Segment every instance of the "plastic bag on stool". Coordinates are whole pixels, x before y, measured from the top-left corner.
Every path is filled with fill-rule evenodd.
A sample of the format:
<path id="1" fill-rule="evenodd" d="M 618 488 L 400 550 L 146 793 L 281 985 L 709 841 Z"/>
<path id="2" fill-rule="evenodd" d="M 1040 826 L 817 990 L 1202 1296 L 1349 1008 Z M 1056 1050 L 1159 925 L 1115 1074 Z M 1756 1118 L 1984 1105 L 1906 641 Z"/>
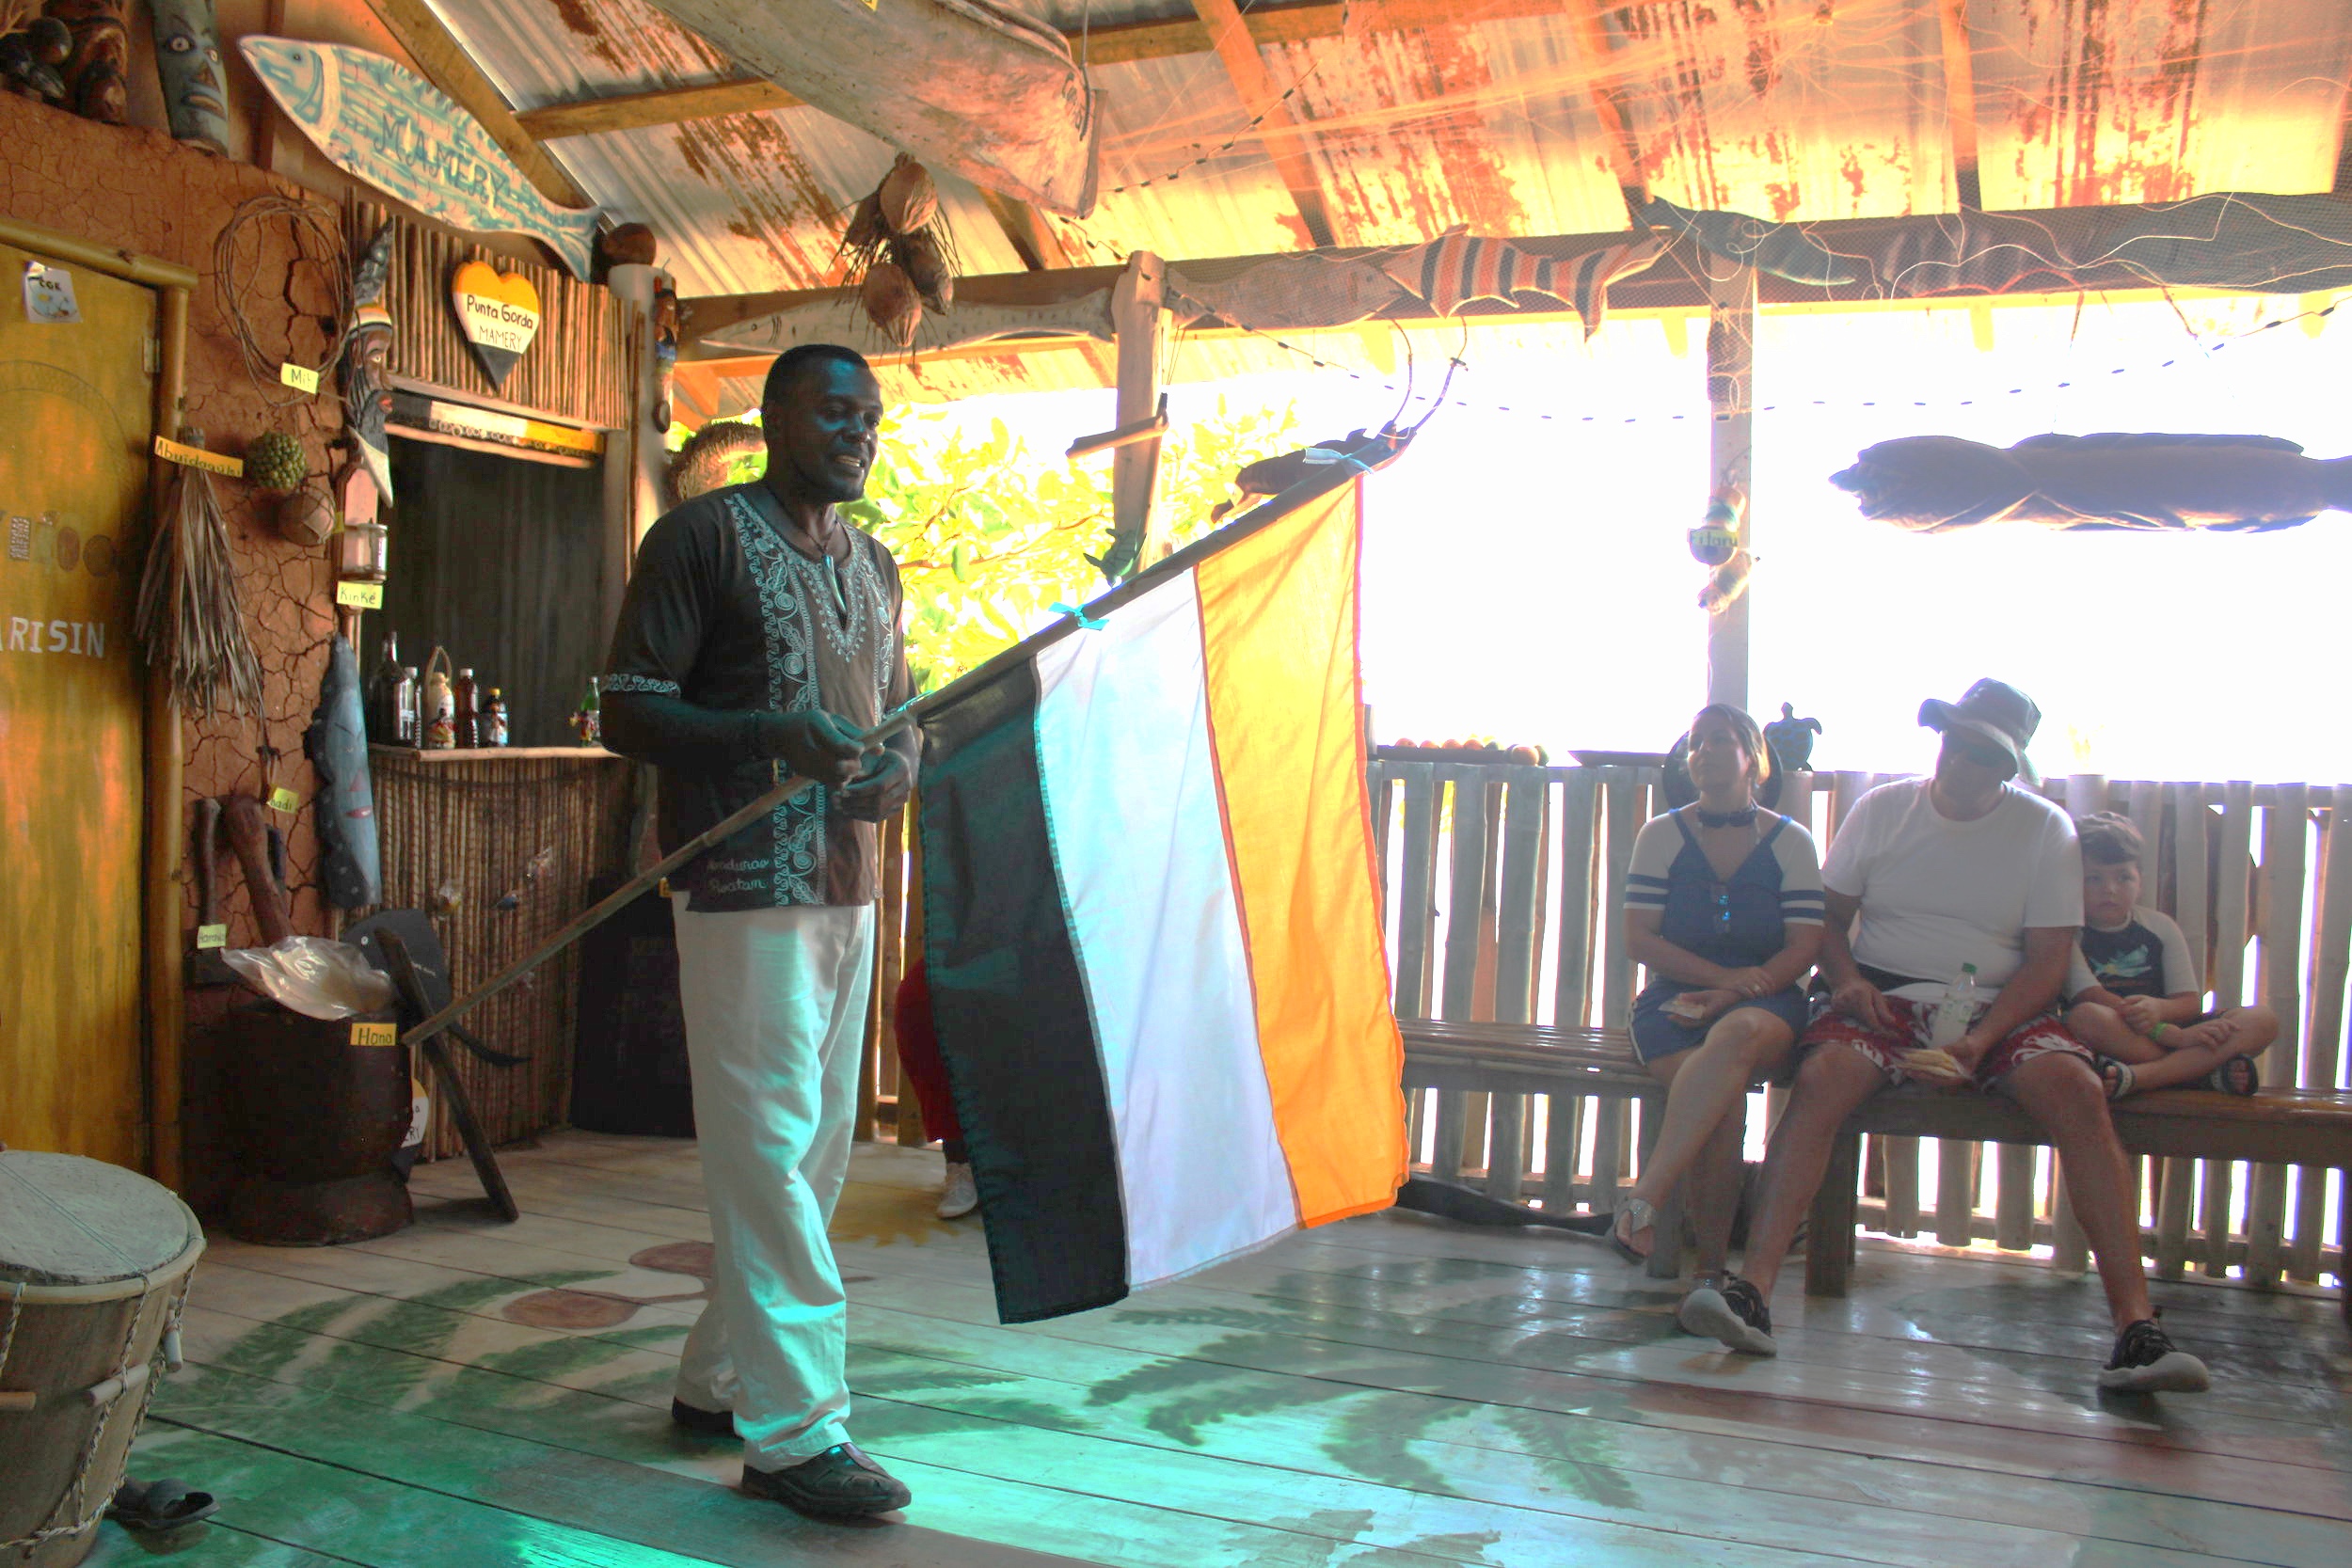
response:
<path id="1" fill-rule="evenodd" d="M 373 966 L 359 947 L 327 939 L 297 935 L 287 937 L 273 946 L 224 950 L 224 960 L 248 985 L 290 1009 L 319 1020 L 337 1020 L 390 1006 L 396 999 L 391 980 Z"/>

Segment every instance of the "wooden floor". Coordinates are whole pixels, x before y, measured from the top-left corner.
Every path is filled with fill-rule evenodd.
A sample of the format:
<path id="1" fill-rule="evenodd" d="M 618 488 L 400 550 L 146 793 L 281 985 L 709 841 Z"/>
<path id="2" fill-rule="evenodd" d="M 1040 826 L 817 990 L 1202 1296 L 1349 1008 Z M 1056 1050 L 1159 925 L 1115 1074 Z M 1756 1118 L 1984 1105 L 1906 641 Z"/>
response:
<path id="1" fill-rule="evenodd" d="M 1677 1294 L 1577 1238 L 1471 1231 L 1405 1214 L 1350 1220 L 1110 1309 L 1018 1329 L 995 1324 L 978 1222 L 935 1221 L 936 1153 L 861 1148 L 835 1230 L 850 1290 L 855 1433 L 914 1488 L 904 1524 L 821 1527 L 735 1493 L 735 1445 L 680 1433 L 665 1418 L 675 1350 L 698 1306 L 708 1228 L 691 1145 L 565 1132 L 505 1159 L 525 1219 L 497 1225 L 458 1161 L 419 1171 L 419 1225 L 386 1240 L 342 1249 L 269 1250 L 217 1238 L 196 1281 L 184 1369 L 157 1398 L 132 1473 L 180 1476 L 225 1499 L 216 1521 L 151 1544 L 106 1526 L 93 1561 L 432 1567 L 821 1563 L 986 1568 L 1064 1560 L 1168 1568 L 1621 1564 L 2329 1564 L 2352 1563 L 2352 1354 L 2331 1301 L 2186 1284 L 2157 1287 L 2169 1328 L 2215 1366 L 2216 1392 L 2159 1401 L 2102 1398 L 2091 1381 L 2108 1341 L 2096 1286 L 2022 1265 L 1865 1246 L 1850 1300 L 1804 1302 L 1793 1267 L 1776 1307 L 1784 1354 L 1773 1362 L 1727 1357 L 1674 1328 Z"/>

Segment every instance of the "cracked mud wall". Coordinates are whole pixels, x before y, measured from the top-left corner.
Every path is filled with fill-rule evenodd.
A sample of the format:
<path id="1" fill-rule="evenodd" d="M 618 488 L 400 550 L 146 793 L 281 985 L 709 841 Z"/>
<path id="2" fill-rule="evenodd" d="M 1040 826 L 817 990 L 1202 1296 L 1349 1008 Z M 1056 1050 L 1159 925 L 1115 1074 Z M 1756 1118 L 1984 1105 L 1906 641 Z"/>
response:
<path id="1" fill-rule="evenodd" d="M 238 456 L 263 430 L 282 429 L 300 437 L 313 476 L 325 475 L 342 422 L 330 375 L 319 397 L 275 409 L 267 400 L 291 396 L 283 386 L 258 387 L 249 378 L 213 285 L 215 239 L 240 202 L 265 192 L 310 200 L 336 233 L 332 206 L 253 167 L 176 143 L 160 131 L 100 125 L 9 94 L 0 96 L 0 214 L 91 243 L 144 253 L 193 268 L 200 279 L 191 297 L 184 423 L 203 430 L 209 448 Z M 234 480 L 214 480 L 229 523 L 242 604 L 265 680 L 262 715 L 183 722 L 183 832 L 199 797 L 263 793 L 262 746 L 278 752 L 273 783 L 291 788 L 306 804 L 294 817 L 272 816 L 286 832 L 294 930 L 325 935 L 328 915 L 318 879 L 318 848 L 309 803 L 316 783 L 301 748 L 335 628 L 332 571 L 324 548 L 288 543 L 275 530 L 275 500 Z M 299 256 L 289 224 L 276 220 L 249 226 L 261 244 L 245 309 L 264 355 L 317 368 L 333 333 L 331 298 L 317 266 Z M 192 1202 L 218 1179 L 219 1106 L 213 1089 L 216 1027 L 232 993 L 200 987 L 189 991 L 185 1122 Z M 231 946 L 258 941 L 243 884 L 232 864 L 221 881 Z M 183 933 L 196 924 L 196 884 L 183 863 Z"/>

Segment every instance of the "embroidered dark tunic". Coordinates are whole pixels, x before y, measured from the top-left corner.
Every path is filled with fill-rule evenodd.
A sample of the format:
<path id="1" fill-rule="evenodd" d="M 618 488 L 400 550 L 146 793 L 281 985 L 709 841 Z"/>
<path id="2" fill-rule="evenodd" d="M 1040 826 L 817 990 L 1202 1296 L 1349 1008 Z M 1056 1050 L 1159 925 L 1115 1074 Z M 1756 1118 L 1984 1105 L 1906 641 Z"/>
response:
<path id="1" fill-rule="evenodd" d="M 678 698 L 702 709 L 752 714 L 825 710 L 862 729 L 913 696 L 901 627 L 902 594 L 896 562 L 878 541 L 850 526 L 838 530 L 831 557 L 819 555 L 759 483 L 713 491 L 668 513 L 648 531 L 640 546 L 614 636 L 603 689 L 620 699 L 640 693 Z M 724 911 L 790 905 L 860 905 L 878 895 L 876 827 L 838 813 L 826 791 L 811 789 L 701 856 L 675 879 L 697 911 Z M 758 798 L 773 782 L 771 763 L 753 756 L 747 721 L 741 744 L 712 746 L 706 732 L 692 744 L 662 735 L 660 723 L 621 723 L 616 748 L 658 766 L 660 776 L 660 837 L 667 852 Z"/>

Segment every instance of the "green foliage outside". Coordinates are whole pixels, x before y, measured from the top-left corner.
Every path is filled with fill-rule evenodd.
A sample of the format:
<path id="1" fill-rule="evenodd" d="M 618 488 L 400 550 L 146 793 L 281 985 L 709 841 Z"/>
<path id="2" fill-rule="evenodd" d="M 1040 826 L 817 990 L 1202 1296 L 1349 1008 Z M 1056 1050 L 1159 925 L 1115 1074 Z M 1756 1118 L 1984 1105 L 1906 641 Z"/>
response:
<path id="1" fill-rule="evenodd" d="M 1077 464 L 1033 452 L 998 420 L 984 434 L 960 428 L 948 411 L 914 409 L 886 420 L 866 499 L 842 509 L 845 515 L 882 540 L 900 563 L 909 609 L 910 658 L 919 689 L 931 690 L 977 666 L 1041 624 L 1056 602 L 1080 606 L 1107 586 L 1086 556 L 1104 552 L 1112 532 L 1112 460 L 1106 455 Z M 1212 509 L 1233 499 L 1232 477 L 1248 463 L 1297 446 L 1295 407 L 1235 413 L 1220 399 L 1214 416 L 1170 435 L 1162 451 L 1158 495 L 1173 544 L 1180 546 L 1210 531 Z M 728 483 L 744 483 L 765 473 L 765 451 L 739 459 L 729 468 Z M 674 450 L 685 433 L 672 430 Z"/>

